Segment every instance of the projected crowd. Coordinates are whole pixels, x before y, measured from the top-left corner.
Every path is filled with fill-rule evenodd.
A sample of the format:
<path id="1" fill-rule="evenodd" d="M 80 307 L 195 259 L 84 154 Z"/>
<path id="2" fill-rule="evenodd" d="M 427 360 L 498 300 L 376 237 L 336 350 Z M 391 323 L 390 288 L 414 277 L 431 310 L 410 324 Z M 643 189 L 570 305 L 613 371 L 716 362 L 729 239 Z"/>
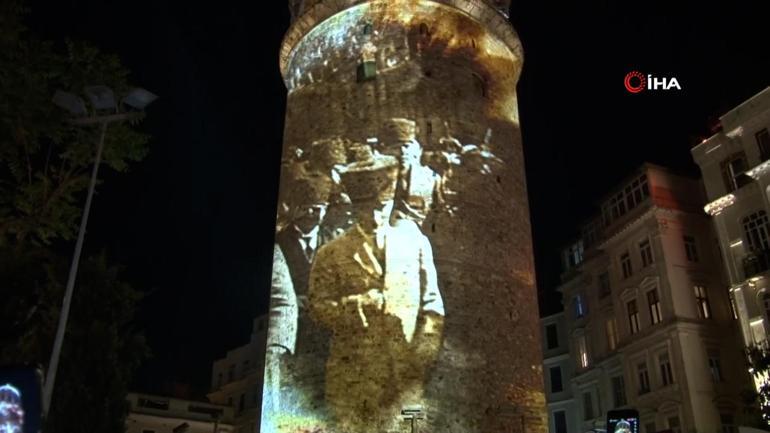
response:
<path id="1" fill-rule="evenodd" d="M 420 410 L 432 366 L 442 347 L 445 307 L 434 261 L 431 241 L 437 220 L 451 218 L 461 206 L 462 190 L 488 178 L 494 179 L 502 162 L 488 147 L 491 131 L 477 144 L 464 144 L 453 138 L 448 124 L 444 136 L 426 147 L 418 141 L 416 121 L 396 117 L 385 122 L 375 135 L 361 144 L 342 137 L 332 137 L 309 143 L 304 147 L 287 149 L 282 164 L 282 180 L 273 268 L 262 421 L 262 432 L 399 432 L 403 423 L 402 411 Z M 490 191 L 489 201 L 495 199 L 494 191 Z"/>

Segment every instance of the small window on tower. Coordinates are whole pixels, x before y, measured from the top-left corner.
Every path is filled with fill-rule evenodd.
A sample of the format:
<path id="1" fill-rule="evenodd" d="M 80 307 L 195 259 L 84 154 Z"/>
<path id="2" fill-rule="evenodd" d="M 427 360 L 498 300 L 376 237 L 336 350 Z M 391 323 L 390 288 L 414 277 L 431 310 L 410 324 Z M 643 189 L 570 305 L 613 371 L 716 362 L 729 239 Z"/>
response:
<path id="1" fill-rule="evenodd" d="M 487 95 L 487 82 L 484 78 L 479 75 L 474 73 L 473 75 L 475 86 L 477 91 L 482 97 L 486 97 Z"/>
<path id="2" fill-rule="evenodd" d="M 363 27 L 363 35 L 371 35 L 373 32 L 373 27 L 371 23 L 365 23 Z"/>

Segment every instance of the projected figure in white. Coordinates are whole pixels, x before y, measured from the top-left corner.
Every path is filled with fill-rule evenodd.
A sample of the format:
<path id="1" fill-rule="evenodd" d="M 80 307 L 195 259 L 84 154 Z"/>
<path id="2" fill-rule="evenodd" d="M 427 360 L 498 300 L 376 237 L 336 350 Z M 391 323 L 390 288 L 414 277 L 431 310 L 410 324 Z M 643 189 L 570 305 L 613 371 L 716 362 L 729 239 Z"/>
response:
<path id="1" fill-rule="evenodd" d="M 427 369 L 439 351 L 443 327 L 444 306 L 437 282 L 431 246 L 416 224 L 412 220 L 391 219 L 399 165 L 395 157 L 363 152 L 358 160 L 341 169 L 342 181 L 356 211 L 357 223 L 341 236 L 321 248 L 311 271 L 308 291 L 310 314 L 323 326 L 333 331 L 330 353 L 326 363 L 325 401 L 339 432 L 390 431 L 396 427 L 401 409 L 407 405 L 421 404 Z"/>

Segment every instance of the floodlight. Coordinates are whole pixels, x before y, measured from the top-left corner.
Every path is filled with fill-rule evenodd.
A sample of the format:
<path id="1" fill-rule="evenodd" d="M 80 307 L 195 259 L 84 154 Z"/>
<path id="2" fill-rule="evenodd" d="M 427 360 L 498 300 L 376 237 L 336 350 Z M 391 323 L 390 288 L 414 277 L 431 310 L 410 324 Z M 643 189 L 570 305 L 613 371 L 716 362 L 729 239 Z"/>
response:
<path id="1" fill-rule="evenodd" d="M 134 108 L 139 110 L 143 110 L 147 106 L 158 98 L 158 96 L 142 88 L 134 88 L 123 98 L 122 102 Z"/>
<path id="2" fill-rule="evenodd" d="M 94 86 L 85 86 L 85 92 L 96 110 L 112 109 L 116 109 L 116 103 L 113 91 L 109 87 L 102 85 L 98 85 Z"/>
<path id="3" fill-rule="evenodd" d="M 68 92 L 56 91 L 53 100 L 56 105 L 67 110 L 72 114 L 78 116 L 83 116 L 87 114 L 85 103 L 79 96 Z"/>

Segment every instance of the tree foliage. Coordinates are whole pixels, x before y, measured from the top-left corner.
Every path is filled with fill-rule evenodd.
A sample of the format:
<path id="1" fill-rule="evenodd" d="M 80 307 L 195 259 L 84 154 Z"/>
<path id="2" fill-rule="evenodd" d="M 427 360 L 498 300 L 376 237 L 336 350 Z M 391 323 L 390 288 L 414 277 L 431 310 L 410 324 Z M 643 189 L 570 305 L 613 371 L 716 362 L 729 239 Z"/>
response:
<path id="1" fill-rule="evenodd" d="M 0 30 L 0 162 L 0 244 L 32 242 L 38 244 L 47 244 L 58 238 L 68 240 L 75 236 L 81 204 L 80 196 L 87 187 L 99 132 L 98 124 L 91 127 L 76 126 L 68 122 L 69 113 L 52 103 L 52 97 L 58 89 L 82 95 L 87 85 L 108 85 L 118 96 L 129 91 L 128 74 L 117 56 L 105 54 L 87 43 L 68 41 L 61 47 L 34 38 L 23 28 L 19 15 L 23 10 L 17 1 L 10 1 L 0 9 L 3 14 L 0 23 L 9 26 Z M 147 137 L 125 124 L 111 124 L 105 142 L 103 162 L 116 171 L 126 171 L 130 163 L 143 159 L 147 153 Z"/>
<path id="2" fill-rule="evenodd" d="M 764 427 L 770 427 L 770 345 L 766 342 L 748 347 L 746 352 L 749 363 L 750 371 L 756 383 L 761 384 L 752 396 L 755 401 L 759 406 L 764 423 Z"/>
<path id="3" fill-rule="evenodd" d="M 53 104 L 52 97 L 57 89 L 82 95 L 86 85 L 108 85 L 119 96 L 127 91 L 129 74 L 116 56 L 105 54 L 87 43 L 69 41 L 59 45 L 37 39 L 23 25 L 25 9 L 20 0 L 0 1 L 0 298 L 0 365 L 27 364 L 45 366 L 49 359 L 58 322 L 71 256 L 57 254 L 51 243 L 72 240 L 76 234 L 96 149 L 98 127 L 75 126 L 69 121 L 69 114 Z M 135 307 L 141 294 L 120 278 L 121 267 L 110 264 L 104 254 L 81 260 L 51 407 L 44 428 L 45 433 L 123 432 L 126 409 L 125 398 L 131 375 L 149 354 L 143 336 L 132 326 Z M 103 164 L 120 173 L 147 155 L 147 137 L 127 124 L 110 124 L 105 139 Z M 88 105 L 89 115 L 109 114 L 98 112 Z"/>

